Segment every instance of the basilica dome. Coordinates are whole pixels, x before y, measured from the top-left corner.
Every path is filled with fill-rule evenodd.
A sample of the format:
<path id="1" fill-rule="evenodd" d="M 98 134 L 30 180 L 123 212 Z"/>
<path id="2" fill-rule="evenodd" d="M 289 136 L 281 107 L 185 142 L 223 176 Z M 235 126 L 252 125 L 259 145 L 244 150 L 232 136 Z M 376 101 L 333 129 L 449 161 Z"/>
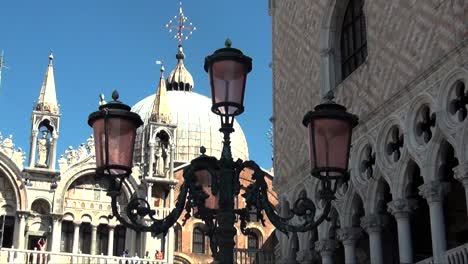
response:
<path id="1" fill-rule="evenodd" d="M 211 112 L 211 99 L 205 96 L 190 91 L 170 90 L 166 94 L 171 117 L 171 123 L 177 125 L 175 145 L 175 162 L 182 163 L 188 162 L 200 155 L 200 146 L 204 146 L 207 149 L 206 154 L 211 156 L 220 157 L 222 149 L 222 134 L 219 130 L 220 126 L 220 117 Z M 231 142 L 233 158 L 236 159 L 248 160 L 248 148 L 245 136 L 239 124 L 235 120 L 234 125 L 235 132 L 231 134 Z M 148 124 L 156 95 L 154 94 L 140 101 L 132 107 L 132 110 L 140 115 L 145 125 Z M 141 142 L 143 129 L 141 127 L 137 132 L 137 141 Z M 135 144 L 135 153 L 141 152 L 141 144 Z"/>

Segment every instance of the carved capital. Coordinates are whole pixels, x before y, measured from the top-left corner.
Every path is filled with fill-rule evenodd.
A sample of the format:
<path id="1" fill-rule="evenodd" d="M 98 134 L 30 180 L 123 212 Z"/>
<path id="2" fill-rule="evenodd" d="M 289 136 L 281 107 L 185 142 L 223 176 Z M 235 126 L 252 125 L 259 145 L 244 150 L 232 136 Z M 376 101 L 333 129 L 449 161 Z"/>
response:
<path id="1" fill-rule="evenodd" d="M 425 198 L 428 202 L 429 203 L 438 202 L 442 202 L 444 197 L 448 192 L 450 188 L 450 183 L 446 182 L 434 181 L 424 184 L 419 187 L 419 194 Z"/>
<path id="2" fill-rule="evenodd" d="M 60 214 L 51 213 L 50 215 L 52 219 L 54 222 L 59 221 L 61 221 L 63 216 L 64 215 Z"/>
<path id="3" fill-rule="evenodd" d="M 457 166 L 453 169 L 454 173 L 454 178 L 461 182 L 465 187 L 465 188 L 468 187 L 468 163 L 464 163 Z"/>
<path id="4" fill-rule="evenodd" d="M 323 256 L 332 255 L 336 248 L 338 248 L 338 244 L 337 241 L 333 240 L 320 240 L 315 243 L 315 249 Z"/>
<path id="5" fill-rule="evenodd" d="M 344 227 L 346 228 L 341 228 L 337 230 L 337 239 L 343 242 L 343 244 L 349 243 L 353 243 L 359 239 L 362 234 L 362 229 L 358 227 Z"/>
<path id="6" fill-rule="evenodd" d="M 371 215 L 365 216 L 361 218 L 361 226 L 367 233 L 380 232 L 381 232 L 383 228 L 386 224 L 388 219 L 385 216 L 377 214 L 373 214 Z"/>
<path id="7" fill-rule="evenodd" d="M 30 214 L 29 212 L 25 211 L 17 211 L 16 214 L 19 219 L 27 219 Z"/>
<path id="8" fill-rule="evenodd" d="M 397 218 L 401 218 L 408 217 L 410 212 L 417 208 L 417 200 L 411 199 L 398 199 L 392 201 L 387 204 L 388 206 L 388 212 L 389 212 Z"/>
<path id="9" fill-rule="evenodd" d="M 79 226 L 80 226 L 82 222 L 82 221 L 75 220 L 74 222 L 73 220 L 73 224 L 76 226 L 74 227 Z"/>

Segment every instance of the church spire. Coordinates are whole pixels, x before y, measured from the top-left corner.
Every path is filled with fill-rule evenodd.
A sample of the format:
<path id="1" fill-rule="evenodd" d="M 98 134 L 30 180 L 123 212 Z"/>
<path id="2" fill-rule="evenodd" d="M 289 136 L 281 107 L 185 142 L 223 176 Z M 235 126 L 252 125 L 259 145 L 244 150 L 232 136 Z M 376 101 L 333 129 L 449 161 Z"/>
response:
<path id="1" fill-rule="evenodd" d="M 153 105 L 153 107 L 150 120 L 160 123 L 170 123 L 170 115 L 169 106 L 167 101 L 166 88 L 166 81 L 164 77 L 164 66 L 162 61 L 157 61 L 157 64 L 161 64 L 160 73 L 160 79 Z"/>
<path id="2" fill-rule="evenodd" d="M 43 82 L 38 100 L 35 109 L 36 111 L 49 112 L 54 114 L 58 114 L 59 110 L 57 101 L 56 96 L 55 83 L 54 76 L 53 61 L 54 57 L 51 51 L 49 57 L 49 62 L 45 77 Z"/>

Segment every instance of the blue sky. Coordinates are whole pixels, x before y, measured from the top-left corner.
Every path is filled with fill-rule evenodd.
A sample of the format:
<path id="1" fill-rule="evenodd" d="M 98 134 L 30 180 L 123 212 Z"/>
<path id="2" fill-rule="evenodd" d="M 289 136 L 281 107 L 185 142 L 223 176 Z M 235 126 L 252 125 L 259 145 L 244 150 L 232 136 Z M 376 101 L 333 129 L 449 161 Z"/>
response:
<path id="1" fill-rule="evenodd" d="M 30 118 L 33 104 L 37 99 L 47 66 L 49 50 L 53 50 L 57 95 L 62 114 L 58 152 L 60 156 L 69 145 L 76 147 L 92 133 L 86 122 L 88 114 L 96 110 L 99 94 L 104 93 L 108 99 L 113 89 L 118 89 L 124 102 L 132 105 L 154 92 L 159 76 L 159 67 L 154 62 L 163 58 L 167 72 L 172 70 L 176 63 L 177 42 L 163 26 L 178 13 L 178 0 L 86 0 L 74 1 L 52 0 L 16 0 L 2 2 L 0 6 L 0 50 L 4 50 L 6 63 L 10 67 L 2 72 L 2 85 L 0 89 L 0 132 L 5 136 L 13 134 L 16 147 L 20 147 L 29 154 Z M 233 41 L 234 46 L 253 58 L 253 69 L 248 78 L 244 114 L 237 118 L 244 130 L 249 146 L 250 158 L 256 160 L 263 168 L 271 168 L 272 150 L 267 135 L 270 125 L 269 119 L 272 113 L 271 53 L 271 23 L 267 8 L 267 0 L 187 0 L 183 2 L 185 14 L 198 29 L 184 45 L 185 64 L 194 77 L 195 84 L 194 91 L 210 97 L 207 76 L 203 69 L 204 57 L 222 46 L 227 36 Z"/>

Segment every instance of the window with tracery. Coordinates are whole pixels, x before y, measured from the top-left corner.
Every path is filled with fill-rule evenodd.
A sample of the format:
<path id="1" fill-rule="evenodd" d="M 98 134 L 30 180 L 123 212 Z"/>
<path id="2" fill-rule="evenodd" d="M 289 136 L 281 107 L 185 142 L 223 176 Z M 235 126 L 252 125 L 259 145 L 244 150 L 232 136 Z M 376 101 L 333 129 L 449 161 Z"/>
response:
<path id="1" fill-rule="evenodd" d="M 341 55 L 342 77 L 343 80 L 359 67 L 365 60 L 367 56 L 367 40 L 365 16 L 363 10 L 364 4 L 364 0 L 350 0 L 346 9 L 341 30 Z"/>
<path id="2" fill-rule="evenodd" d="M 177 224 L 174 229 L 175 237 L 174 244 L 175 251 L 178 252 L 182 251 L 182 231 L 181 226 Z"/>
<path id="3" fill-rule="evenodd" d="M 196 227 L 193 229 L 192 248 L 192 252 L 195 253 L 199 253 L 204 254 L 205 252 L 205 235 L 201 229 L 200 227 Z"/>

